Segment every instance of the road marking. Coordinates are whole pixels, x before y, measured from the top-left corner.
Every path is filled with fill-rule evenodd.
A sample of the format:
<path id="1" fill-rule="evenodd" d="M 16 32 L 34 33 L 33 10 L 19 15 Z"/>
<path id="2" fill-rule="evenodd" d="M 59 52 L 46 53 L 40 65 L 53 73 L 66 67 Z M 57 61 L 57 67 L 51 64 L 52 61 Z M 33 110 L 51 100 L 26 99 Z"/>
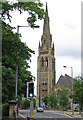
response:
<path id="1" fill-rule="evenodd" d="M 19 113 L 19 114 L 21 117 L 26 118 L 26 117 Z"/>
<path id="2" fill-rule="evenodd" d="M 36 113 L 42 118 L 44 117 L 47 118 L 49 117 L 45 115 L 40 114 L 42 113 Z"/>
<path id="3" fill-rule="evenodd" d="M 56 113 L 52 113 L 55 114 L 62 115 L 64 114 Z"/>
<path id="4" fill-rule="evenodd" d="M 69 117 L 70 118 L 74 118 L 72 117 L 66 113 L 63 114 Z"/>
<path id="5" fill-rule="evenodd" d="M 65 113 L 63 114 L 57 113 L 53 113 L 55 114 L 65 116 L 63 115 L 70 117 L 68 118 L 73 118 L 73 117 Z"/>

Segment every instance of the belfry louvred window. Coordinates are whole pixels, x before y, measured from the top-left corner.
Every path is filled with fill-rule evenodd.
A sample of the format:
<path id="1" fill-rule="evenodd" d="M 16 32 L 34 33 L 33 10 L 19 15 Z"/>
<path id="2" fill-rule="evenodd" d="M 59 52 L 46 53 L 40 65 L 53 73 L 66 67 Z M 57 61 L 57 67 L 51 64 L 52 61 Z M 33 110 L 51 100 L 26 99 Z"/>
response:
<path id="1" fill-rule="evenodd" d="M 48 65 L 48 58 L 46 56 L 46 68 Z"/>
<path id="2" fill-rule="evenodd" d="M 42 67 L 44 67 L 44 58 L 42 56 Z"/>

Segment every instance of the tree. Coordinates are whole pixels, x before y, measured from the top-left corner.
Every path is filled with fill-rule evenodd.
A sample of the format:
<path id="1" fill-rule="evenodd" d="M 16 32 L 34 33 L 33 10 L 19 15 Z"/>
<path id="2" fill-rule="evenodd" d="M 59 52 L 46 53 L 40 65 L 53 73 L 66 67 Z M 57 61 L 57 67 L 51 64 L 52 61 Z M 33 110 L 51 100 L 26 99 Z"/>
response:
<path id="1" fill-rule="evenodd" d="M 20 105 L 22 109 L 28 109 L 30 106 L 30 101 L 29 101 L 26 99 L 21 101 L 21 105 Z"/>
<path id="2" fill-rule="evenodd" d="M 17 33 L 14 34 L 12 31 L 12 29 L 9 25 L 4 22 L 2 22 L 2 54 L 3 52 L 2 57 L 2 71 L 3 69 L 2 74 L 2 91 L 3 95 L 2 93 L 3 102 L 13 99 L 15 96 L 15 82 L 16 66 L 18 66 L 18 94 L 21 95 L 24 91 L 26 84 L 26 82 L 28 82 L 31 75 L 31 73 L 27 70 L 29 67 L 28 62 L 27 64 L 27 60 L 29 60 L 31 56 L 32 55 L 30 54 L 35 52 L 33 51 L 26 46 L 27 45 L 21 42 Z M 18 55 L 17 53 L 18 51 Z"/>
<path id="3" fill-rule="evenodd" d="M 44 9 L 42 9 L 43 4 L 39 1 L 41 0 L 37 0 L 36 2 L 28 2 L 30 1 L 26 2 L 19 2 L 19 0 L 18 1 L 17 3 L 9 3 L 8 1 L 6 2 L 1 1 L 3 2 L 1 2 L 2 4 L 1 8 L 2 6 L 2 10 L 0 14 L 1 14 L 1 18 L 2 20 L 6 20 L 7 19 L 11 22 L 12 15 L 11 17 L 10 12 L 11 11 L 18 10 L 20 13 L 21 15 L 23 12 L 27 12 L 28 18 L 27 16 L 27 21 L 29 25 L 33 28 L 35 28 L 33 27 L 37 25 L 35 23 L 37 20 L 38 19 L 42 20 L 40 19 L 44 18 L 44 13 L 45 15 Z"/>
<path id="4" fill-rule="evenodd" d="M 78 103 L 80 105 L 80 109 L 82 109 L 83 107 L 83 78 L 82 77 L 78 77 L 74 79 L 74 84 L 73 82 L 74 89 L 73 100 L 74 98 L 74 103 Z"/>
<path id="5" fill-rule="evenodd" d="M 5 23 L 4 20 L 7 18 L 11 23 L 11 17 L 13 16 L 10 16 L 10 11 L 19 10 L 21 15 L 22 11 L 23 12 L 27 11 L 29 15 L 27 19 L 27 21 L 32 28 L 36 25 L 35 22 L 38 19 L 42 19 L 44 14 L 44 10 L 42 8 L 41 10 L 42 4 L 40 2 L 34 3 L 36 2 L 19 2 L 11 4 L 10 4 L 7 2 L 2 2 L 2 9 L 0 13 L 1 18 L 0 18 L 2 21 L 2 53 L 2 98 L 3 102 L 5 102 L 7 101 L 15 98 L 15 82 L 16 66 L 18 66 L 18 95 L 21 96 L 21 94 L 24 94 L 24 92 L 26 85 L 27 82 L 30 81 L 30 76 L 32 77 L 31 73 L 32 72 L 28 71 L 29 66 L 30 67 L 28 63 L 28 60 L 30 60 L 31 54 L 35 52 L 29 48 L 28 47 L 26 44 L 20 41 L 18 33 L 13 33 L 13 30 L 14 28 L 10 26 L 11 25 Z"/>
<path id="6" fill-rule="evenodd" d="M 55 108 L 57 105 L 57 99 L 55 91 L 53 91 L 49 96 L 49 97 L 51 108 Z"/>
<path id="7" fill-rule="evenodd" d="M 46 105 L 50 104 L 49 103 L 49 96 L 45 96 L 43 99 L 43 101 L 45 104 Z"/>
<path id="8" fill-rule="evenodd" d="M 26 109 L 30 108 L 30 98 L 29 100 L 25 99 L 21 101 L 20 105 L 22 109 Z M 36 105 L 36 99 L 32 99 L 33 103 L 33 106 L 35 109 Z"/>
<path id="9" fill-rule="evenodd" d="M 60 105 L 63 109 L 66 108 L 67 108 L 68 102 L 68 92 L 69 91 L 65 90 L 65 88 L 62 88 L 60 91 L 59 97 L 59 101 Z"/>

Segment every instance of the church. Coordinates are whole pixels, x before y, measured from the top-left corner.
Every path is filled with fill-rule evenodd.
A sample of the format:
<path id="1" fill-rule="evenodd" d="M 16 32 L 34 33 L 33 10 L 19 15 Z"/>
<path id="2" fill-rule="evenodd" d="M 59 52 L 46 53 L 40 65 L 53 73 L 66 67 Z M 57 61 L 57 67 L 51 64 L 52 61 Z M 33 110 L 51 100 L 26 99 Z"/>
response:
<path id="1" fill-rule="evenodd" d="M 37 65 L 37 92 L 36 105 L 39 106 L 40 106 L 40 103 L 43 97 L 47 96 L 54 90 L 56 81 L 56 77 L 55 64 L 54 49 L 54 43 L 52 43 L 52 35 L 50 33 L 49 18 L 48 13 L 47 2 L 46 5 L 46 12 L 44 21 L 43 30 L 43 34 L 41 38 L 41 42 L 39 42 L 38 52 Z"/>
<path id="2" fill-rule="evenodd" d="M 54 43 L 52 41 L 52 34 L 51 36 L 50 31 L 49 18 L 47 4 L 46 2 L 46 12 L 44 21 L 43 30 L 43 35 L 41 37 L 41 41 L 39 41 L 38 51 L 37 64 L 37 90 L 36 103 L 36 107 L 41 106 L 42 99 L 46 96 L 49 96 L 53 90 L 54 91 L 58 94 L 56 95 L 58 95 L 62 86 L 69 90 L 71 87 L 72 83 L 72 79 L 71 77 L 67 75 L 63 76 L 60 76 L 60 77 L 57 83 L 56 82 L 56 68 L 55 70 L 56 65 L 55 60 L 56 62 L 55 56 L 54 52 L 55 53 Z"/>

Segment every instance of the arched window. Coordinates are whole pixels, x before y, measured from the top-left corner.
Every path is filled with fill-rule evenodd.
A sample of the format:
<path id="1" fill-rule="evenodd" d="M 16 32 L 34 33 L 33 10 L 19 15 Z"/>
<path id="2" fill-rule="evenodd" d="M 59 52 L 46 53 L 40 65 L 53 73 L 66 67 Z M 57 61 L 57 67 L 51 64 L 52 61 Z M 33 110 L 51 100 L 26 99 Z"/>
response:
<path id="1" fill-rule="evenodd" d="M 46 56 L 46 68 L 48 65 L 48 58 Z"/>
<path id="2" fill-rule="evenodd" d="M 42 68 L 44 65 L 44 58 L 42 56 Z"/>

